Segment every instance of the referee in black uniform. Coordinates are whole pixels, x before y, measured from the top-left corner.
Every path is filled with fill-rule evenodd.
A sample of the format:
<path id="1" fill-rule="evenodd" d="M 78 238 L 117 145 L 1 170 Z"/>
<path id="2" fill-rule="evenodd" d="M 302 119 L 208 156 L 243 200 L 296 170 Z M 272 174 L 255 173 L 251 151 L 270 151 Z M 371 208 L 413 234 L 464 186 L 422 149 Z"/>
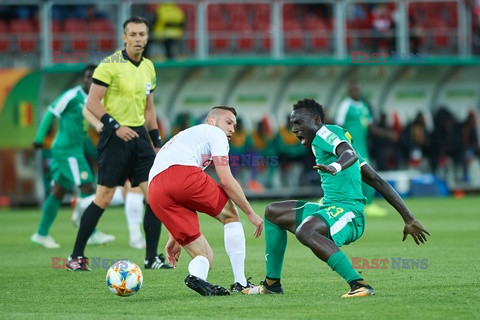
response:
<path id="1" fill-rule="evenodd" d="M 156 218 L 148 204 L 147 190 L 149 170 L 161 145 L 154 105 L 153 93 L 156 83 L 155 71 L 152 62 L 142 56 L 143 52 L 148 40 L 148 25 L 143 17 L 131 17 L 123 23 L 125 49 L 114 53 L 103 60 L 95 70 L 92 84 L 86 104 L 86 108 L 103 123 L 97 148 L 99 152 L 99 162 L 98 181 L 95 199 L 87 208 L 82 217 L 73 251 L 66 266 L 68 270 L 77 271 L 89 270 L 88 261 L 84 254 L 86 244 L 104 211 L 111 202 L 116 186 L 123 186 L 127 178 L 133 186 L 140 186 L 147 202 L 144 218 L 144 228 L 146 239 L 146 248 L 145 269 L 167 269 L 172 267 L 165 263 L 164 255 L 156 255 L 161 229 L 161 222 Z"/>

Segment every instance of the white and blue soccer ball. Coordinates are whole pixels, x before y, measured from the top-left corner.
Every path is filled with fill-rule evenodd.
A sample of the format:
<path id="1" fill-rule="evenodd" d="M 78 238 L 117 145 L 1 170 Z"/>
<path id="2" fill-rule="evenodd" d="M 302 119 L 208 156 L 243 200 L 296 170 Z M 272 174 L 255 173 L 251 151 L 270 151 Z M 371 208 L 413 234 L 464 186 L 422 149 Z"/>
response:
<path id="1" fill-rule="evenodd" d="M 143 282 L 143 275 L 141 270 L 139 266 L 132 262 L 127 260 L 119 260 L 112 265 L 107 271 L 106 280 L 107 285 L 111 292 L 119 296 L 124 297 L 130 296 L 138 292 L 142 286 Z"/>

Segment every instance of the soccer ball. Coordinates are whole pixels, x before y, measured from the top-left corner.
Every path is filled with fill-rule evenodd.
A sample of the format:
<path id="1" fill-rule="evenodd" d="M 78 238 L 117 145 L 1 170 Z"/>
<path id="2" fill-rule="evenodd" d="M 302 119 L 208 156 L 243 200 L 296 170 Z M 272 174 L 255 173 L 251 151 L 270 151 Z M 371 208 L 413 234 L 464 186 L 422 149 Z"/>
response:
<path id="1" fill-rule="evenodd" d="M 120 260 L 115 263 L 108 269 L 106 277 L 106 281 L 107 285 L 111 292 L 119 296 L 124 297 L 130 296 L 134 294 L 139 291 L 142 286 L 143 282 L 143 277 L 142 272 L 138 265 L 130 261 L 126 260 Z"/>

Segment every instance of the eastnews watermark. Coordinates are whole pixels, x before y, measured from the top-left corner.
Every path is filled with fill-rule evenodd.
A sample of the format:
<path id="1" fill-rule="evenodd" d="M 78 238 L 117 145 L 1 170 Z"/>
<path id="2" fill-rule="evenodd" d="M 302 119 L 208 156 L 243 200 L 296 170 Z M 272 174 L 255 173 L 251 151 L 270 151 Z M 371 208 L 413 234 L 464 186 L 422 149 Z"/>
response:
<path id="1" fill-rule="evenodd" d="M 128 267 L 128 262 L 126 258 L 120 259 L 113 259 L 98 257 L 88 258 L 89 262 L 89 269 L 102 269 L 107 270 L 116 262 L 120 261 L 120 267 L 124 263 L 124 267 Z M 51 269 L 65 269 L 68 262 L 68 258 L 55 257 L 51 257 L 52 262 Z M 76 263 L 82 268 L 86 268 L 85 259 L 76 259 L 72 259 L 72 263 Z"/>
<path id="2" fill-rule="evenodd" d="M 212 159 L 211 155 L 206 154 L 202 154 L 202 163 L 205 167 L 212 163 L 216 166 L 225 166 L 229 165 L 231 167 L 274 167 L 279 166 L 278 155 L 266 156 L 257 155 L 253 154 L 246 154 L 232 155 L 228 157 L 216 157 Z"/>
<path id="3" fill-rule="evenodd" d="M 391 259 L 385 258 L 372 258 L 370 259 L 358 257 L 352 257 L 351 260 L 353 268 L 358 270 L 361 269 L 395 269 L 400 270 L 409 269 L 428 269 L 428 258 L 423 258 L 419 259 L 396 257 L 391 257 Z"/>
<path id="4" fill-rule="evenodd" d="M 99 62 L 104 63 L 127 63 L 129 60 L 124 59 L 121 52 L 117 52 L 113 54 L 107 54 L 104 52 L 97 51 L 85 52 L 77 52 L 77 51 L 70 53 L 59 51 L 52 51 L 52 58 L 51 63 L 80 63 L 84 64 L 89 63 L 95 63 Z"/>
<path id="5" fill-rule="evenodd" d="M 351 63 L 414 63 L 424 63 L 428 61 L 428 53 L 398 53 L 394 51 L 388 52 L 369 52 L 355 51 L 351 51 Z"/>

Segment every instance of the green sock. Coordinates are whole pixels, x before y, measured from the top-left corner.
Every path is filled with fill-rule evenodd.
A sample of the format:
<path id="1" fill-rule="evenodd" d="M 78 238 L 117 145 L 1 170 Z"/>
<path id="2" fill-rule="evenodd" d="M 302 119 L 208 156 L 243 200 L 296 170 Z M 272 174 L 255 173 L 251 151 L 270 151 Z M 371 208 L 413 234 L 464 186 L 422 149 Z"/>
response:
<path id="1" fill-rule="evenodd" d="M 363 278 L 359 274 L 353 267 L 350 261 L 342 251 L 338 251 L 330 256 L 327 262 L 328 265 L 343 278 L 348 282 L 355 280 L 359 280 Z"/>
<path id="2" fill-rule="evenodd" d="M 61 200 L 59 200 L 50 194 L 47 198 L 43 206 L 42 215 L 39 225 L 37 233 L 42 236 L 47 236 L 52 225 L 57 215 L 61 205 Z"/>
<path id="3" fill-rule="evenodd" d="M 287 231 L 280 228 L 276 225 L 264 218 L 265 226 L 265 235 L 266 247 L 265 251 L 266 265 L 266 277 L 273 279 L 280 279 L 282 271 L 283 265 L 284 256 L 287 244 Z"/>

